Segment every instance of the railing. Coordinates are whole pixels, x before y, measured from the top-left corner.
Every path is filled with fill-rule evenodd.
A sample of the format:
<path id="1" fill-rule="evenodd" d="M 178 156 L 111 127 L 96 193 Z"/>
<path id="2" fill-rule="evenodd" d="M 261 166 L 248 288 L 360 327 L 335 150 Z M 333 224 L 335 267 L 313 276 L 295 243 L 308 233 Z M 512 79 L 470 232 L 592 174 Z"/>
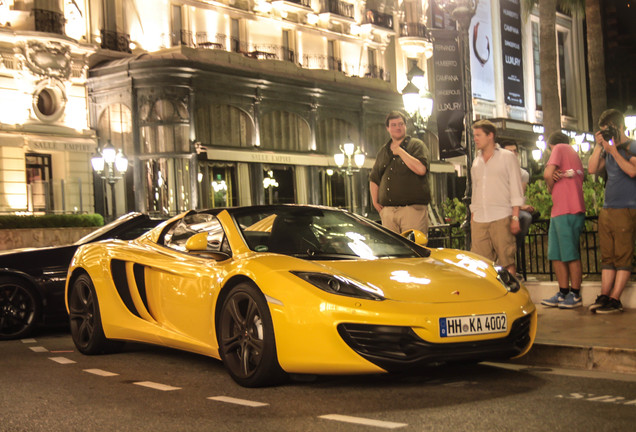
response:
<path id="1" fill-rule="evenodd" d="M 354 9 L 354 5 L 349 3 L 344 2 L 339 0 L 321 0 L 321 11 L 324 13 L 331 13 L 339 15 L 345 17 L 349 18 L 354 19 L 355 14 Z"/>
<path id="2" fill-rule="evenodd" d="M 84 213 L 90 210 L 92 206 L 90 202 L 85 202 L 84 199 L 90 185 L 83 184 L 80 178 L 73 178 L 69 179 L 64 179 L 48 181 L 36 181 L 27 185 L 27 208 L 23 210 L 33 212 L 58 213 Z"/>
<path id="3" fill-rule="evenodd" d="M 428 39 L 428 32 L 427 28 L 424 24 L 418 23 L 400 23 L 400 36 L 405 37 L 417 37 L 421 38 Z"/>
<path id="4" fill-rule="evenodd" d="M 310 8 L 311 6 L 311 0 L 284 0 L 290 3 L 298 4 L 302 6 Z"/>
<path id="5" fill-rule="evenodd" d="M 130 37 L 128 34 L 120 33 L 114 31 L 102 29 L 100 30 L 101 36 L 101 43 L 100 47 L 103 49 L 122 52 L 131 53 L 130 44 Z"/>
<path id="6" fill-rule="evenodd" d="M 374 10 L 368 9 L 365 14 L 364 20 L 363 24 L 371 24 L 393 30 L 393 16 L 389 14 L 381 13 Z"/>
<path id="7" fill-rule="evenodd" d="M 537 220 L 531 225 L 529 234 L 524 238 L 522 247 L 517 247 L 517 270 L 527 279 L 527 274 L 542 275 L 548 275 L 553 281 L 554 273 L 548 255 L 548 244 L 549 220 Z M 582 269 L 584 275 L 597 275 L 601 273 L 598 233 L 597 228 L 597 216 L 586 217 L 585 227 L 580 236 L 580 248 Z M 429 246 L 451 248 L 465 250 L 465 237 L 458 224 L 459 223 L 433 226 L 429 228 Z"/>
<path id="8" fill-rule="evenodd" d="M 192 40 L 195 47 L 207 49 L 230 51 L 242 54 L 247 57 L 258 59 L 272 59 L 291 62 L 308 69 L 318 69 L 339 71 L 348 76 L 362 76 L 381 79 L 390 81 L 389 73 L 379 66 L 349 62 L 343 62 L 340 58 L 317 54 L 305 54 L 298 56 L 296 52 L 284 46 L 269 44 L 260 44 L 248 43 L 221 33 L 210 35 L 205 32 L 197 32 L 192 39 L 192 32 L 181 33 L 182 44 L 187 45 L 187 41 Z"/>
<path id="9" fill-rule="evenodd" d="M 64 27 L 65 21 L 64 16 L 62 13 L 49 10 L 33 8 L 32 12 L 34 16 L 35 26 L 35 30 L 41 32 L 55 33 L 56 34 L 64 35 Z"/>

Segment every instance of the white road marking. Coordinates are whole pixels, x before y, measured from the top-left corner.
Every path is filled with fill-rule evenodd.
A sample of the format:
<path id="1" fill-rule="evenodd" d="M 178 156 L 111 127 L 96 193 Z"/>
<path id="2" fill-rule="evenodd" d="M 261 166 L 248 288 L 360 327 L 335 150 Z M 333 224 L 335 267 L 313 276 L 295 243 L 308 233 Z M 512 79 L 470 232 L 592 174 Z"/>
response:
<path id="1" fill-rule="evenodd" d="M 35 343 L 36 341 L 36 340 L 32 338 L 28 338 L 26 339 L 22 339 L 21 341 L 26 344 L 31 343 Z"/>
<path id="2" fill-rule="evenodd" d="M 320 416 L 318 417 L 324 419 L 331 420 L 348 423 L 359 424 L 368 426 L 372 426 L 384 428 L 389 429 L 395 429 L 407 426 L 409 424 L 383 421 L 365 418 L 342 415 L 334 414 Z"/>
<path id="3" fill-rule="evenodd" d="M 34 347 L 30 347 L 30 349 L 34 352 L 48 352 L 48 350 L 44 347 L 40 346 L 36 346 Z"/>
<path id="4" fill-rule="evenodd" d="M 119 375 L 119 374 L 99 369 L 84 369 L 84 372 L 106 377 Z"/>
<path id="5" fill-rule="evenodd" d="M 270 405 L 267 403 L 265 403 L 248 400 L 224 396 L 217 396 L 215 397 L 208 397 L 207 399 L 216 401 L 229 403 L 246 406 L 253 407 L 258 407 Z"/>
<path id="6" fill-rule="evenodd" d="M 133 384 L 146 387 L 152 388 L 157 390 L 166 391 L 170 391 L 182 389 L 179 387 L 175 387 L 158 383 L 151 382 L 147 381 L 143 381 L 141 382 L 134 382 Z"/>
<path id="7" fill-rule="evenodd" d="M 76 363 L 76 362 L 70 359 L 63 357 L 50 357 L 49 359 L 56 362 L 60 364 L 71 364 Z"/>

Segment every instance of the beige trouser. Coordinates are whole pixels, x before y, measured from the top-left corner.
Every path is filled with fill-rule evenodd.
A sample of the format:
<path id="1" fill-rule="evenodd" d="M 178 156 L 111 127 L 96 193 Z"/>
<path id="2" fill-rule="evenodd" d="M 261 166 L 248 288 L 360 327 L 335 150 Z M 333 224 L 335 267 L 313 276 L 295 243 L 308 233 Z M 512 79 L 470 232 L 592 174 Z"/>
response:
<path id="1" fill-rule="evenodd" d="M 410 229 L 415 229 L 419 230 L 425 234 L 427 234 L 429 222 L 427 205 L 421 204 L 406 206 L 386 206 L 382 208 L 380 215 L 383 226 L 391 230 L 400 234 Z"/>
<path id="2" fill-rule="evenodd" d="M 471 221 L 471 239 L 472 237 L 471 251 L 491 260 L 503 267 L 507 267 L 515 264 L 516 244 L 515 236 L 511 233 L 510 228 L 511 217 L 509 216 L 502 219 L 486 223 Z"/>

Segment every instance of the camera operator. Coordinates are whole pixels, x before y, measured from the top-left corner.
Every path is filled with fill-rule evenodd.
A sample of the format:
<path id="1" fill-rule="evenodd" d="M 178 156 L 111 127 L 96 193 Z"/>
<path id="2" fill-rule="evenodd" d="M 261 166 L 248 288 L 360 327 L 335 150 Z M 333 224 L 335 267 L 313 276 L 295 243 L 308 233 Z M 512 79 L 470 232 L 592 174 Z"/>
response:
<path id="1" fill-rule="evenodd" d="M 636 236 L 636 141 L 629 139 L 625 134 L 624 116 L 619 110 L 611 109 L 603 112 L 598 120 L 601 130 L 595 133 L 596 145 L 588 163 L 589 174 L 597 174 L 605 169 L 607 173 L 604 204 L 598 219 L 598 228 L 600 243 L 602 271 L 601 276 L 601 293 L 593 304 L 588 307 L 590 311 L 602 314 L 622 312 L 620 297 L 630 276 Z"/>

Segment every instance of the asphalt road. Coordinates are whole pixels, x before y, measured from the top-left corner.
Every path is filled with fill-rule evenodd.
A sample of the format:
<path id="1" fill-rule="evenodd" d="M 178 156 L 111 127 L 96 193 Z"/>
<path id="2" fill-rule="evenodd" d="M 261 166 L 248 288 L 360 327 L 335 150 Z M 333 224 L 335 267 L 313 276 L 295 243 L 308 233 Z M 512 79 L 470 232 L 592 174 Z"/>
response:
<path id="1" fill-rule="evenodd" d="M 379 431 L 389 429 L 405 431 L 528 431 L 566 430 L 589 431 L 632 430 L 636 420 L 636 376 L 527 368 L 519 365 L 489 364 L 435 367 L 413 374 L 335 377 L 297 377 L 287 385 L 262 389 L 245 389 L 232 382 L 219 361 L 197 355 L 131 343 L 121 353 L 102 356 L 84 356 L 76 351 L 69 335 L 63 332 L 49 332 L 33 339 L 0 342 L 0 431 L 328 431 Z"/>

